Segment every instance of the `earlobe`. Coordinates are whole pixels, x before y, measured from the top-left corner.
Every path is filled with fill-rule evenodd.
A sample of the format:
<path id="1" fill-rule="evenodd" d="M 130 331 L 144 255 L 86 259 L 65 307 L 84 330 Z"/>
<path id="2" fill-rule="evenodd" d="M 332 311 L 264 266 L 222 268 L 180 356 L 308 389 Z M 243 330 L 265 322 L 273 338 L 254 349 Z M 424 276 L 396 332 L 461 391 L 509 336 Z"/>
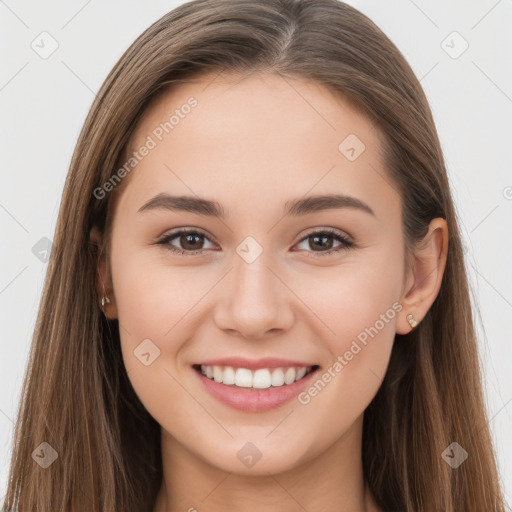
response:
<path id="1" fill-rule="evenodd" d="M 95 279 L 96 289 L 99 297 L 98 304 L 108 320 L 117 318 L 117 309 L 116 307 L 112 284 L 107 272 L 105 255 L 103 250 L 102 237 L 101 233 L 97 227 L 94 225 L 90 232 L 90 243 L 97 246 L 96 257 L 96 266 Z"/>
<path id="2" fill-rule="evenodd" d="M 411 259 L 411 268 L 407 277 L 404 289 L 404 294 L 400 302 L 403 306 L 402 315 L 398 318 L 396 332 L 400 334 L 406 334 L 418 326 L 427 313 L 438 294 L 440 289 L 446 264 L 448 247 L 448 228 L 444 218 L 436 218 L 431 221 L 427 235 L 418 244 Z"/>

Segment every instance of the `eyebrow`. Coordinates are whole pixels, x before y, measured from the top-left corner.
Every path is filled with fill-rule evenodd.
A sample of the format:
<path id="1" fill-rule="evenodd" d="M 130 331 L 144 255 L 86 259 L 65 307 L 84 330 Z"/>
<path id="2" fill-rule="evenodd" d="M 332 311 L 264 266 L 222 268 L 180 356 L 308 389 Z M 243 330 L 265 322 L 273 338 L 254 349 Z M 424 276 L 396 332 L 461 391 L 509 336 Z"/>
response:
<path id="1" fill-rule="evenodd" d="M 333 209 L 349 208 L 359 210 L 375 216 L 374 211 L 364 202 L 354 197 L 350 196 L 335 194 L 330 194 L 326 195 L 316 195 L 287 201 L 284 206 L 284 215 L 299 216 L 321 211 Z M 151 210 L 162 209 L 174 211 L 184 211 L 201 215 L 226 219 L 227 215 L 226 211 L 218 202 L 202 198 L 191 196 L 174 196 L 164 193 L 160 193 L 146 202 L 138 211 L 143 212 Z"/>

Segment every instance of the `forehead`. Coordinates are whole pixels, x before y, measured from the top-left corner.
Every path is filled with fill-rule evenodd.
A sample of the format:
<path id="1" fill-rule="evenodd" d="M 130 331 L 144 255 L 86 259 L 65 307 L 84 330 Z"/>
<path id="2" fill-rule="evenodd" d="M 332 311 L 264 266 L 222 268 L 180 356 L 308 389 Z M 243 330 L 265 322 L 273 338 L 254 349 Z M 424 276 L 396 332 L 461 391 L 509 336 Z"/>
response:
<path id="1" fill-rule="evenodd" d="M 244 75 L 211 74 L 183 83 L 176 84 L 155 99 L 146 111 L 131 138 L 129 153 L 151 143 L 152 148 L 137 165 L 130 180 L 138 185 L 130 191 L 132 199 L 142 202 L 148 195 L 164 191 L 215 197 L 220 202 L 229 202 L 235 193 L 238 200 L 256 201 L 264 208 L 266 199 L 284 203 L 289 198 L 311 193 L 342 192 L 357 196 L 384 206 L 386 201 L 399 202 L 399 197 L 383 167 L 380 133 L 372 121 L 363 115 L 341 96 L 315 82 L 268 73 L 253 73 Z"/>
<path id="2" fill-rule="evenodd" d="M 195 130 L 199 123 L 204 129 L 197 134 L 206 142 L 209 136 L 222 135 L 222 128 L 227 132 L 243 127 L 243 135 L 253 136 L 243 140 L 246 148 L 272 137 L 279 142 L 294 142 L 294 136 L 314 138 L 316 132 L 320 138 L 327 138 L 326 143 L 336 143 L 346 130 L 368 141 L 368 145 L 374 148 L 380 145 L 379 132 L 373 122 L 361 113 L 342 95 L 314 81 L 299 77 L 292 78 L 269 72 L 252 72 L 244 75 L 226 74 L 208 74 L 183 83 L 177 83 L 159 94 L 150 104 L 132 137 L 132 141 L 158 130 L 158 124 L 171 121 L 171 131 L 173 136 L 189 128 Z M 188 106 L 192 101 L 197 104 L 192 109 Z M 181 121 L 190 118 L 186 123 Z M 180 130 L 175 129 L 181 124 Z"/>

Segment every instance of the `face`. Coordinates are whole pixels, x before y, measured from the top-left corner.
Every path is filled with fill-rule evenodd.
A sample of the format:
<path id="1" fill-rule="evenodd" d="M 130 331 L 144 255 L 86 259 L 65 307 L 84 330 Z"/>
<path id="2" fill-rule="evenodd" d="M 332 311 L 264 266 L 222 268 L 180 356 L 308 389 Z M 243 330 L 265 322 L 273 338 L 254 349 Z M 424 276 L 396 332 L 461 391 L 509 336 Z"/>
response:
<path id="1" fill-rule="evenodd" d="M 362 414 L 378 390 L 389 361 L 403 289 L 404 264 L 400 198 L 383 168 L 378 130 L 344 100 L 316 83 L 269 74 L 251 75 L 241 78 L 208 76 L 177 87 L 154 103 L 141 120 L 132 138 L 130 150 L 138 152 L 118 201 L 113 220 L 110 258 L 113 298 L 109 312 L 119 319 L 123 358 L 130 380 L 142 403 L 161 426 L 164 440 L 211 465 L 229 472 L 259 474 L 283 471 L 305 463 L 331 447 L 361 425 Z"/>

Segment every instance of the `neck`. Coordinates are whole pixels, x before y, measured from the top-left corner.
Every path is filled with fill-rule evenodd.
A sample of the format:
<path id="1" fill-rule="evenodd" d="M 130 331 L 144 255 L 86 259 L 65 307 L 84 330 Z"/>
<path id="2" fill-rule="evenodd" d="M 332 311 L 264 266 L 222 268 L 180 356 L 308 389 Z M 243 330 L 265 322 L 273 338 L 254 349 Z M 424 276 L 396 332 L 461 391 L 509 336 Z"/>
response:
<path id="1" fill-rule="evenodd" d="M 298 508 L 302 510 L 330 512 L 379 512 L 366 488 L 363 476 L 361 452 L 362 416 L 351 427 L 338 441 L 310 460 L 305 460 L 284 472 L 254 476 L 232 473 L 213 466 L 189 451 L 174 438 L 162 430 L 163 481 L 153 512 L 194 512 L 205 508 L 210 512 L 224 512 L 231 509 L 240 512 L 296 512 Z"/>

